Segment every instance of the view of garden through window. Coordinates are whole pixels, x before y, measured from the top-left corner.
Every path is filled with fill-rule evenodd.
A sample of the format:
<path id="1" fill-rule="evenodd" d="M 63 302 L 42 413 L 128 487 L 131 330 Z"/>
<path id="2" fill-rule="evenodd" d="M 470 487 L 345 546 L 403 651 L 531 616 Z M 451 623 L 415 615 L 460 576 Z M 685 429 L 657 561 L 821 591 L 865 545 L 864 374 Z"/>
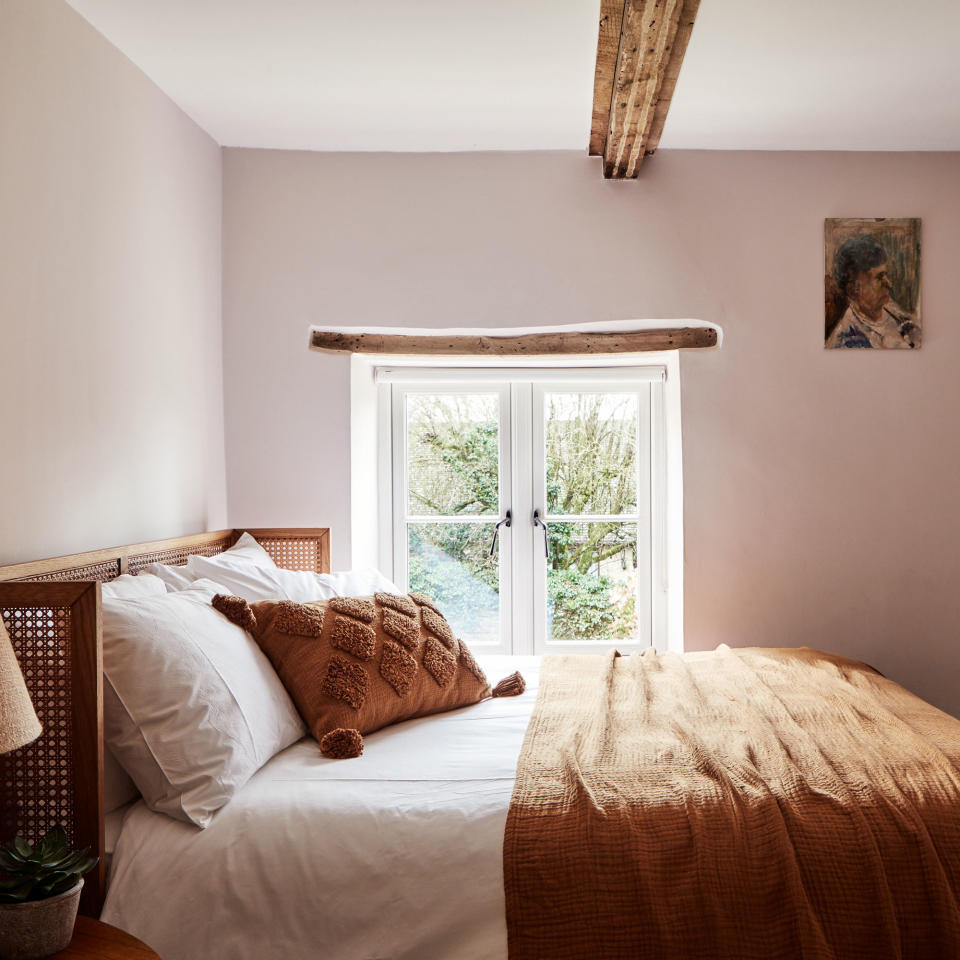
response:
<path id="1" fill-rule="evenodd" d="M 635 393 L 564 391 L 544 394 L 544 446 L 549 554 L 547 565 L 547 638 L 551 641 L 602 642 L 634 640 L 637 629 L 637 519 L 645 506 L 638 503 L 638 401 Z M 496 393 L 437 393 L 407 394 L 407 523 L 409 589 L 433 596 L 457 632 L 470 643 L 496 640 L 499 628 L 499 550 L 490 556 L 494 525 L 511 504 L 500 502 L 499 450 L 500 396 Z"/>

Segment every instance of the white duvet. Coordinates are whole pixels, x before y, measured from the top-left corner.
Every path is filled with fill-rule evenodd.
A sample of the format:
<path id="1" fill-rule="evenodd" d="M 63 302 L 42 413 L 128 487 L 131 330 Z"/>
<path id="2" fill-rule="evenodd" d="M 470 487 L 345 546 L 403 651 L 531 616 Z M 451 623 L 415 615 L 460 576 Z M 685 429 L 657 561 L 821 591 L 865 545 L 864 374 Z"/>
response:
<path id="1" fill-rule="evenodd" d="M 141 938 L 166 960 L 365 960 L 388 958 L 423 960 L 496 960 L 507 956 L 502 869 L 502 839 L 517 760 L 536 694 L 539 662 L 535 657 L 489 657 L 481 659 L 491 684 L 518 668 L 528 683 L 524 696 L 491 700 L 445 714 L 402 723 L 366 737 L 364 755 L 356 760 L 326 761 L 310 737 L 284 750 L 260 770 L 204 831 L 152 812 L 140 801 L 128 811 L 114 852 L 103 919 Z"/>

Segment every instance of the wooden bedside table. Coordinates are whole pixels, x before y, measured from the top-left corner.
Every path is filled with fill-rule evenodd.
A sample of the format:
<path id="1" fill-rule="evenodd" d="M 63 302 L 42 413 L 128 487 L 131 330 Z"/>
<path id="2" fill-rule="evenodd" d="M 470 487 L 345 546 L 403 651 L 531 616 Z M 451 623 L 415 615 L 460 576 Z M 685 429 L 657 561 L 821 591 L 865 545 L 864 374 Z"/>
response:
<path id="1" fill-rule="evenodd" d="M 89 917 L 78 915 L 73 937 L 69 946 L 64 950 L 53 955 L 49 960 L 112 960 L 162 960 L 156 953 L 136 938 L 112 926 Z"/>

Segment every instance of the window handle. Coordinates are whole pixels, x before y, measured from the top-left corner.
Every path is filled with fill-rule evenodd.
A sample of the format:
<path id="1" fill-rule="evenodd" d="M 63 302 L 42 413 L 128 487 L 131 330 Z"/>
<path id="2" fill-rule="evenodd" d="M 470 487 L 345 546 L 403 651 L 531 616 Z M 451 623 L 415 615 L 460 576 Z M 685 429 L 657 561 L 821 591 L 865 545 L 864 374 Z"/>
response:
<path id="1" fill-rule="evenodd" d="M 535 527 L 538 525 L 543 528 L 545 556 L 548 560 L 550 556 L 549 550 L 548 535 L 548 529 L 546 523 L 541 518 L 539 509 L 535 509 L 533 515 L 533 523 Z"/>
<path id="2" fill-rule="evenodd" d="M 499 528 L 504 524 L 507 528 L 511 528 L 512 515 L 510 510 L 507 510 L 503 519 L 495 524 L 493 539 L 490 547 L 489 556 L 492 557 L 495 553 L 499 532 Z"/>

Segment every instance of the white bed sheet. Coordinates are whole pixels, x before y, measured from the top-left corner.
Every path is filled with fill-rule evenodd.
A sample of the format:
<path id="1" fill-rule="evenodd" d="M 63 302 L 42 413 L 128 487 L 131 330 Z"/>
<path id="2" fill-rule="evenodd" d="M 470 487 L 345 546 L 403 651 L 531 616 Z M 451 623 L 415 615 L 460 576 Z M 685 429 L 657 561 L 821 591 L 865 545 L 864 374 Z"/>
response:
<path id="1" fill-rule="evenodd" d="M 332 761 L 322 758 L 313 739 L 304 739 L 271 759 L 203 831 L 148 810 L 140 800 L 127 811 L 111 864 L 109 887 L 102 919 L 141 938 L 167 960 L 407 960 L 496 960 L 507 956 L 502 867 L 503 832 L 519 753 L 537 691 L 539 657 L 488 657 L 480 659 L 492 683 L 519 668 L 528 684 L 522 697 L 494 699 L 442 715 L 406 722 L 365 737 L 365 753 L 358 760 Z"/>

